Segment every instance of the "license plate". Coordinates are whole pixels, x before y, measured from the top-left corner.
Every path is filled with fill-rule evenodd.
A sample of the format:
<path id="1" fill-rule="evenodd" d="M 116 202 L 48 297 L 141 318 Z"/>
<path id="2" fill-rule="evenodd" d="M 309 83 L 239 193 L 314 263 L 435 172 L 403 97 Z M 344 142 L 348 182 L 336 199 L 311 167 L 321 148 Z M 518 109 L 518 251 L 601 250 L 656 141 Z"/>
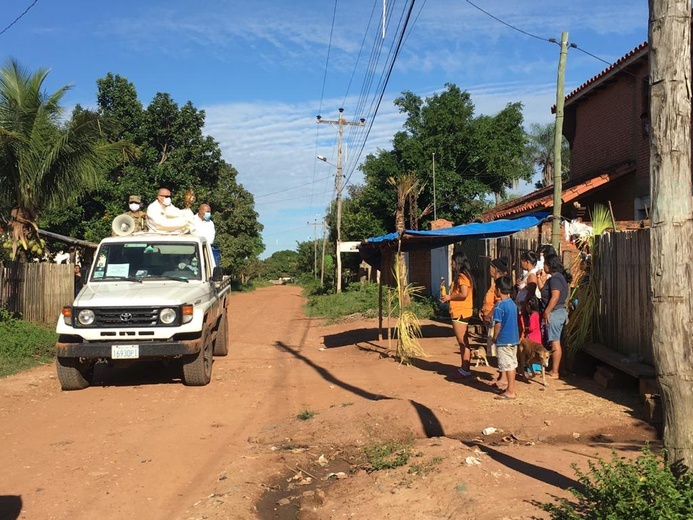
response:
<path id="1" fill-rule="evenodd" d="M 139 345 L 112 345 L 112 350 L 111 355 L 112 359 L 135 359 L 139 358 Z"/>

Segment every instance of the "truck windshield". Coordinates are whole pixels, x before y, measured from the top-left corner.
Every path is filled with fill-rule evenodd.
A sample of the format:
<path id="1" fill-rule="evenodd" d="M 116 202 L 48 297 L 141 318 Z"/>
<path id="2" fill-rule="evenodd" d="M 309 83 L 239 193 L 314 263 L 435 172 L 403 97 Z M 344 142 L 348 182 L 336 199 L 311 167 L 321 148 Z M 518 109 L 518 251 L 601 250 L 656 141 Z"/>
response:
<path id="1" fill-rule="evenodd" d="M 155 279 L 186 280 L 201 280 L 199 253 L 196 244 L 187 242 L 143 242 L 135 242 L 102 244 L 97 254 L 95 267 L 91 276 L 91 281 L 133 281 L 137 282 Z"/>

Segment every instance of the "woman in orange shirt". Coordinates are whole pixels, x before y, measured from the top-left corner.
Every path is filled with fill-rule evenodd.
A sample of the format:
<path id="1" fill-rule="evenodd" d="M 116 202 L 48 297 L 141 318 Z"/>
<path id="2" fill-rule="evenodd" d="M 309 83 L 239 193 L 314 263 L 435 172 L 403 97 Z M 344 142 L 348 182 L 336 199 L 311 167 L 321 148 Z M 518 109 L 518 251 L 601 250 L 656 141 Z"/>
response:
<path id="1" fill-rule="evenodd" d="M 473 314 L 473 285 L 469 260 L 463 253 L 458 253 L 453 256 L 451 265 L 453 274 L 453 280 L 450 290 L 450 294 L 441 295 L 441 302 L 449 302 L 450 313 L 454 333 L 460 347 L 461 365 L 450 377 L 457 378 L 467 377 L 471 375 L 470 366 L 471 351 L 469 347 L 468 320 Z"/>

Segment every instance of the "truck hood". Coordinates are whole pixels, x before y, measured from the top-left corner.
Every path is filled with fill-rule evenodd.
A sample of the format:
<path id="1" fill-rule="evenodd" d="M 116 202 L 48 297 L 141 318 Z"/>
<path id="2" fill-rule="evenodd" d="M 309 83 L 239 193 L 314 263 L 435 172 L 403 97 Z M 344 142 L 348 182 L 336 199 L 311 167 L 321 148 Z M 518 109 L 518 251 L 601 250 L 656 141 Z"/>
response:
<path id="1" fill-rule="evenodd" d="M 202 282 L 151 281 L 142 283 L 132 282 L 107 282 L 91 283 L 84 287 L 74 302 L 74 306 L 83 307 L 144 306 L 172 306 L 186 304 L 194 304 L 204 299 L 209 292 L 209 284 Z"/>

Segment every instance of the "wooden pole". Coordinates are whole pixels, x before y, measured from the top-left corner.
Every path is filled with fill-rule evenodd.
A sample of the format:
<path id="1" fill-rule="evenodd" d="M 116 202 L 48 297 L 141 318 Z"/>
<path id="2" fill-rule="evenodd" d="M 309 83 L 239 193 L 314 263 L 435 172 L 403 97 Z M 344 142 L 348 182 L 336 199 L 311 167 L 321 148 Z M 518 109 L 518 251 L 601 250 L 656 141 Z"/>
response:
<path id="1" fill-rule="evenodd" d="M 560 241 L 561 208 L 562 202 L 561 198 L 562 194 L 562 169 L 561 160 L 562 134 L 564 114 L 564 87 L 565 71 L 568 42 L 568 32 L 563 32 L 561 36 L 560 49 L 560 55 L 558 68 L 556 102 L 556 119 L 554 137 L 554 182 L 553 205 L 552 240 L 552 245 L 557 252 L 559 251 Z"/>
<path id="2" fill-rule="evenodd" d="M 653 357 L 661 392 L 664 415 L 663 441 L 669 463 L 681 471 L 683 465 L 693 469 L 693 314 L 693 241 L 693 204 L 691 176 L 691 0 L 649 0 L 649 41 L 651 138 L 650 143 L 650 191 L 651 209 L 650 232 L 650 274 L 653 329 L 652 334 Z"/>

